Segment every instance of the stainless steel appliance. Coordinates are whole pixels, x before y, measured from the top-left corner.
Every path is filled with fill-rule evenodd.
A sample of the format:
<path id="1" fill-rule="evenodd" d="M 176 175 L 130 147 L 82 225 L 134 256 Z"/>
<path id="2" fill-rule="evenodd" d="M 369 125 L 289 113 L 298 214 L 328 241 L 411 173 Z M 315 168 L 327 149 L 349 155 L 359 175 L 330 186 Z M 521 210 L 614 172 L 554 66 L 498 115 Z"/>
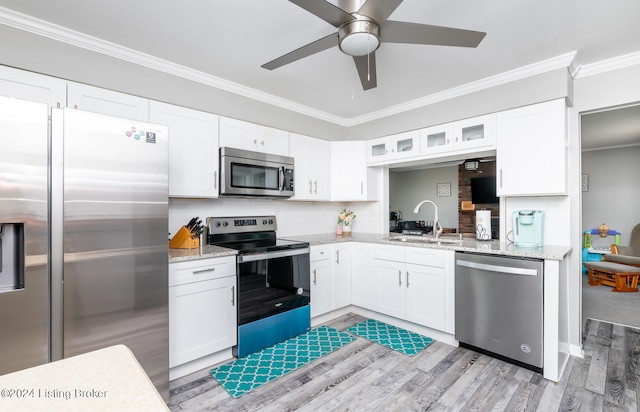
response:
<path id="1" fill-rule="evenodd" d="M 515 246 L 525 248 L 538 248 L 543 246 L 544 242 L 544 211 L 536 210 L 519 210 L 512 213 L 513 221 L 514 242 Z"/>
<path id="2" fill-rule="evenodd" d="M 255 217 L 208 217 L 208 243 L 238 250 L 237 261 L 238 289 L 238 343 L 233 352 L 235 356 L 241 357 L 310 330 L 310 264 L 308 243 L 280 239 L 276 238 L 277 223 L 275 216 L 259 216 Z"/>
<path id="3" fill-rule="evenodd" d="M 0 97 L 0 137 L 3 141 L 0 160 L 0 224 L 4 229 L 2 253 L 3 260 L 0 302 L 0 374 L 6 373 L 116 344 L 125 344 L 132 350 L 162 395 L 168 400 L 168 276 L 167 253 L 168 213 L 168 132 L 166 127 L 69 109 L 52 109 L 50 124 L 47 105 Z M 9 233 L 12 240 L 11 244 L 4 239 Z"/>
<path id="4" fill-rule="evenodd" d="M 294 196 L 294 159 L 290 157 L 224 147 L 220 149 L 220 196 L 255 196 L 280 198 Z"/>
<path id="5" fill-rule="evenodd" d="M 461 346 L 489 354 L 538 372 L 542 372 L 543 364 L 543 261 L 467 253 L 463 252 L 456 252 L 455 291 L 455 338 L 459 341 Z"/>

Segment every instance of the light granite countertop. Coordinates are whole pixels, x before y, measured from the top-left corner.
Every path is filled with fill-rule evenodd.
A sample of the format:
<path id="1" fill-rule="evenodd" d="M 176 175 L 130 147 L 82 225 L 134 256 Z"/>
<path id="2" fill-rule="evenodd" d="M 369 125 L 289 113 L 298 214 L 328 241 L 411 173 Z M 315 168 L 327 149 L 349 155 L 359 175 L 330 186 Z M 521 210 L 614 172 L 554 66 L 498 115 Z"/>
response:
<path id="1" fill-rule="evenodd" d="M 192 249 L 169 249 L 169 263 L 189 261 L 202 259 L 213 258 L 237 255 L 237 250 L 210 245 L 205 245 L 201 247 Z"/>
<path id="2" fill-rule="evenodd" d="M 281 239 L 307 242 L 312 246 L 349 242 L 362 242 L 367 243 L 430 248 L 507 256 L 555 260 L 562 260 L 568 256 L 572 249 L 568 246 L 562 246 L 546 245 L 540 248 L 518 248 L 512 243 L 501 242 L 496 240 L 490 241 L 480 241 L 473 238 L 466 238 L 459 242 L 451 243 L 436 243 L 420 241 L 418 236 L 405 236 L 398 234 L 385 235 L 368 233 L 354 233 L 350 236 L 338 236 L 333 233 L 323 233 L 298 236 L 285 236 Z M 236 250 L 215 246 L 208 245 L 201 248 L 189 249 L 169 249 L 169 263 L 236 255 Z M 405 241 L 400 241 L 396 239 L 404 237 Z"/>
<path id="3" fill-rule="evenodd" d="M 496 240 L 490 241 L 480 241 L 473 238 L 466 238 L 459 242 L 451 243 L 435 243 L 420 241 L 418 236 L 405 236 L 398 234 L 385 235 L 365 233 L 353 233 L 351 237 L 338 236 L 332 233 L 282 237 L 285 239 L 309 242 L 311 246 L 353 241 L 360 242 L 401 246 L 421 247 L 497 255 L 555 260 L 564 260 L 573 249 L 569 246 L 562 246 L 546 245 L 540 248 L 518 248 L 512 243 L 501 242 Z M 398 241 L 397 238 L 403 238 L 407 241 Z"/>
<path id="4" fill-rule="evenodd" d="M 0 399 L 0 410 L 9 411 L 169 411 L 168 407 L 131 351 L 125 345 L 117 345 L 0 376 L 0 388 L 2 392 Z"/>

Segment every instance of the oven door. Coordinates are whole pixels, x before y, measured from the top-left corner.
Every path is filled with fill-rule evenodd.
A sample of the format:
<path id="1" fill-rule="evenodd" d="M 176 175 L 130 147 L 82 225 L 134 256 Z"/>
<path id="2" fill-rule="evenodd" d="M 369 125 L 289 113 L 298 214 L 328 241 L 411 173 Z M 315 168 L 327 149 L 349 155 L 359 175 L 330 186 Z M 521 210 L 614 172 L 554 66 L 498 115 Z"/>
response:
<path id="1" fill-rule="evenodd" d="M 293 160 L 286 157 L 253 152 L 235 149 L 224 148 L 221 152 L 220 167 L 220 195 L 227 196 L 253 196 L 276 197 L 288 197 L 293 196 Z"/>
<path id="2" fill-rule="evenodd" d="M 310 271 L 309 248 L 301 248 L 270 252 L 263 252 L 251 254 L 238 255 L 237 260 L 238 286 L 238 324 L 241 325 L 309 305 L 310 301 Z"/>

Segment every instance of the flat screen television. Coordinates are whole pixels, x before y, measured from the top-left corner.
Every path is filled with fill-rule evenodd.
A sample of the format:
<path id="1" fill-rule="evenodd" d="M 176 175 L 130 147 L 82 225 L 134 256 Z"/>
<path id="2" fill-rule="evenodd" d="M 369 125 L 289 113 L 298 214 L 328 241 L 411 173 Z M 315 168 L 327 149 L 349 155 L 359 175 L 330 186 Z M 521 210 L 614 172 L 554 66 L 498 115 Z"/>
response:
<path id="1" fill-rule="evenodd" d="M 489 177 L 481 177 L 471 178 L 471 199 L 473 204 L 492 204 L 499 203 L 499 199 L 496 195 L 496 178 L 493 176 Z"/>

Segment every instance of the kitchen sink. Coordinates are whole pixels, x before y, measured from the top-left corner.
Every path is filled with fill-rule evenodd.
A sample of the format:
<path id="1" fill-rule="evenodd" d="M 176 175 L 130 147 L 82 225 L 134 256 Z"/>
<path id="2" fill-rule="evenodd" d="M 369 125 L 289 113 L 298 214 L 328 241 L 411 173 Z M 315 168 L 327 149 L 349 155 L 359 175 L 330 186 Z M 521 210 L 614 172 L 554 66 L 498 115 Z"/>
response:
<path id="1" fill-rule="evenodd" d="M 445 237 L 435 238 L 431 237 L 417 236 L 401 236 L 399 237 L 389 237 L 388 240 L 396 242 L 419 243 L 431 243 L 436 244 L 440 243 L 457 244 L 463 243 L 461 238 Z"/>

